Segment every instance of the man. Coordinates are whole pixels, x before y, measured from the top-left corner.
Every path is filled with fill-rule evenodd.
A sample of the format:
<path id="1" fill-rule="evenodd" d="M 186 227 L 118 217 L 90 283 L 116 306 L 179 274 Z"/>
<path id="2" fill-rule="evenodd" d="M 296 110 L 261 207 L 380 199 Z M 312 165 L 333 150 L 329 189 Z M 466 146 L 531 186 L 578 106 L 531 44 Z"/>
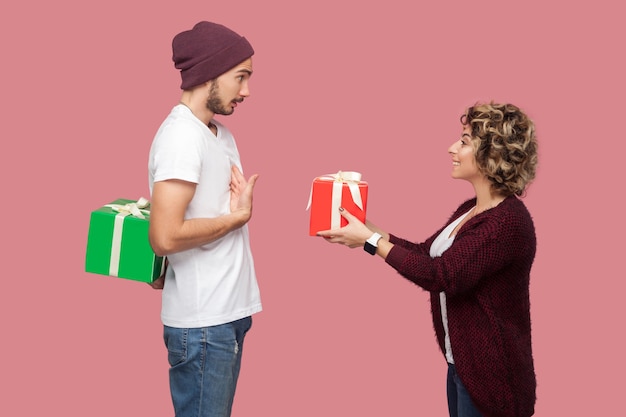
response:
<path id="1" fill-rule="evenodd" d="M 164 325 L 164 337 L 170 365 L 170 389 L 176 417 L 230 416 L 240 366 L 244 336 L 251 326 L 251 315 L 262 310 L 248 235 L 247 223 L 251 218 L 253 189 L 258 175 L 252 175 L 248 180 L 243 176 L 238 150 L 231 132 L 219 122 L 214 120 L 214 115 L 230 115 L 249 94 L 248 84 L 252 71 L 253 48 L 246 39 L 222 25 L 209 22 L 200 22 L 191 29 L 178 34 L 173 39 L 173 60 L 182 77 L 182 98 L 162 124 L 154 138 L 149 157 L 149 182 L 151 194 L 150 242 L 156 254 L 167 257 L 169 263 L 165 275 L 152 284 L 153 288 L 163 289 L 161 318 Z"/>

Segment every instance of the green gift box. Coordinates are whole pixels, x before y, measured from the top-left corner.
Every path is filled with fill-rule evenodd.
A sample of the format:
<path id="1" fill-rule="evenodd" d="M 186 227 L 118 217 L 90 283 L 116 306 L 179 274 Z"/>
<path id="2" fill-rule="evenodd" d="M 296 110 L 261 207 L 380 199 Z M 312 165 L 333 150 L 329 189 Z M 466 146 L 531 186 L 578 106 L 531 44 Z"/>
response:
<path id="1" fill-rule="evenodd" d="M 91 213 L 86 253 L 85 270 L 87 272 L 145 282 L 152 282 L 162 274 L 165 258 L 156 256 L 149 242 L 148 232 L 149 226 L 149 204 L 146 199 L 142 198 L 138 200 L 119 199 L 96 210 Z"/>

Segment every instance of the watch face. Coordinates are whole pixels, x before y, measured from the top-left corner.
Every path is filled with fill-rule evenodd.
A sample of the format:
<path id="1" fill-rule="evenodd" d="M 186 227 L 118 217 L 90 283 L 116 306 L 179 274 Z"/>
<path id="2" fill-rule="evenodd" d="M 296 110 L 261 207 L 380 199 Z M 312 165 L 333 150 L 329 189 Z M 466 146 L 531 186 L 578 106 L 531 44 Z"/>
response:
<path id="1" fill-rule="evenodd" d="M 376 250 L 377 248 L 368 242 L 366 242 L 364 246 L 364 250 L 369 253 L 369 254 L 374 255 L 376 254 Z"/>

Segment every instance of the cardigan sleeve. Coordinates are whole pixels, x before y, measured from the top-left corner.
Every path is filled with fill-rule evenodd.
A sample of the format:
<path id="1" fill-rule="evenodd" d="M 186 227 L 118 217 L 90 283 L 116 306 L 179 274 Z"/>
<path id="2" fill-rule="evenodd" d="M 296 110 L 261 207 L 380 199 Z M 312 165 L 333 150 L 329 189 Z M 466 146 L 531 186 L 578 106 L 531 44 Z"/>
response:
<path id="1" fill-rule="evenodd" d="M 443 291 L 451 295 L 463 293 L 478 285 L 482 279 L 491 275 L 512 262 L 516 257 L 524 255 L 523 250 L 534 249 L 534 228 L 529 216 L 525 216 L 523 211 L 512 209 L 508 203 L 505 208 L 499 206 L 473 218 L 464 225 L 458 233 L 452 246 L 439 257 L 431 258 L 427 250 L 414 250 L 410 246 L 394 245 L 385 261 L 406 278 L 428 291 L 435 292 Z"/>
<path id="2" fill-rule="evenodd" d="M 414 243 L 394 235 L 390 233 L 389 236 L 389 241 L 395 245 L 399 246 L 409 251 L 413 251 L 422 253 L 427 254 L 429 253 L 429 245 L 427 248 L 426 242 L 422 243 Z"/>
<path id="3" fill-rule="evenodd" d="M 415 243 L 400 237 L 391 233 L 389 235 L 389 241 L 395 245 L 412 252 L 418 252 L 428 256 L 430 256 L 430 248 L 433 242 L 442 230 L 451 222 L 475 204 L 475 199 L 472 199 L 465 202 L 454 212 L 445 225 L 431 236 L 425 241 L 421 243 Z"/>

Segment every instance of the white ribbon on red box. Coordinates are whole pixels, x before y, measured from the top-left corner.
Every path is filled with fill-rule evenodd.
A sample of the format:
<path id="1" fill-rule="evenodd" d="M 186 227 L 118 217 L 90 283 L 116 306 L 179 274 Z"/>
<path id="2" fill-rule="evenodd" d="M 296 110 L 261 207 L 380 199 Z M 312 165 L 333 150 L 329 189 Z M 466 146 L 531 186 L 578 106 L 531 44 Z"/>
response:
<path id="1" fill-rule="evenodd" d="M 339 171 L 335 174 L 326 174 L 316 178 L 318 180 L 333 181 L 332 195 L 331 200 L 331 229 L 339 228 L 341 224 L 341 216 L 338 209 L 341 205 L 342 193 L 344 183 L 347 184 L 354 202 L 363 211 L 363 205 L 361 195 L 359 188 L 359 183 L 362 177 L 361 173 L 352 171 Z M 309 199 L 306 210 L 309 210 L 311 205 L 313 186 L 311 188 Z"/>
<path id="2" fill-rule="evenodd" d="M 131 215 L 141 219 L 145 219 L 145 215 L 149 215 L 150 211 L 146 209 L 149 205 L 149 201 L 141 196 L 140 199 L 133 203 L 128 203 L 123 205 L 119 204 L 108 204 L 104 207 L 108 207 L 119 213 L 115 216 L 114 224 L 112 246 L 109 268 L 109 275 L 118 277 L 123 227 L 125 217 Z"/>

